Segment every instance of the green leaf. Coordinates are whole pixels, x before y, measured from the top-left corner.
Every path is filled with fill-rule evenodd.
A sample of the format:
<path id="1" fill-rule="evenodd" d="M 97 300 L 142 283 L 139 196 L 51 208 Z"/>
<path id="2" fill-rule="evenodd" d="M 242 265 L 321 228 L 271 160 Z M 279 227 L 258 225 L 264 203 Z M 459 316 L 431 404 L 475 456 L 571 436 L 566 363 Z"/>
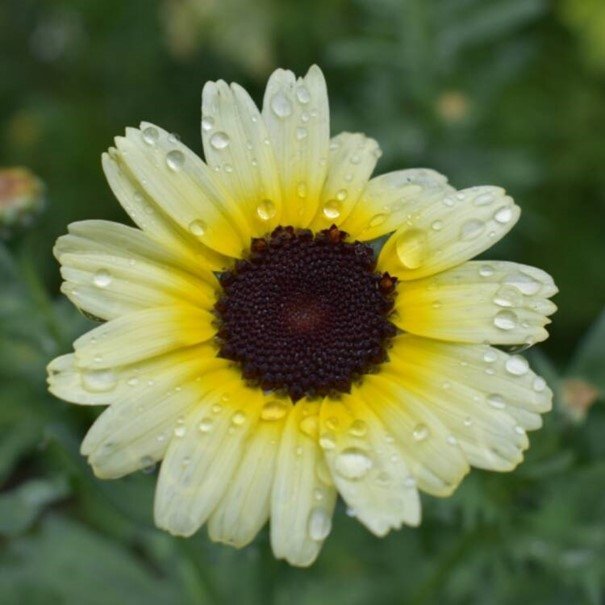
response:
<path id="1" fill-rule="evenodd" d="M 590 328 L 582 340 L 566 372 L 569 377 L 574 378 L 581 378 L 600 389 L 601 394 L 605 393 L 605 309 Z"/>

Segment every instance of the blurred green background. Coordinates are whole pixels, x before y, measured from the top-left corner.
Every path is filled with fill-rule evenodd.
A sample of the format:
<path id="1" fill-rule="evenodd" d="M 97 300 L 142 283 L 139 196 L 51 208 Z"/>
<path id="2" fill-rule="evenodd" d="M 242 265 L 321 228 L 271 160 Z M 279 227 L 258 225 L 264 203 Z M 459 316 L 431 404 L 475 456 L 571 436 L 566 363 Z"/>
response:
<path id="1" fill-rule="evenodd" d="M 3 0 L 0 6 L 0 167 L 27 166 L 47 184 L 47 207 L 32 224 L 3 226 L 0 241 L 0 604 L 72 604 L 257 603 L 298 605 L 310 603 L 605 604 L 605 314 L 605 143 L 605 3 L 601 0 L 203 0 Z M 496 184 L 505 186 L 524 210 L 518 227 L 488 255 L 537 265 L 553 275 L 560 289 L 551 339 L 526 354 L 556 389 L 555 407 L 542 431 L 534 433 L 526 461 L 514 474 L 502 475 L 474 471 L 450 500 L 423 497 L 424 524 L 377 540 L 339 507 L 332 532 L 316 565 L 301 571 L 272 560 L 266 532 L 243 552 L 211 544 L 203 531 L 190 540 L 177 540 L 153 528 L 151 513 L 155 476 L 150 472 L 111 482 L 97 481 L 78 453 L 79 442 L 97 412 L 57 401 L 45 392 L 45 364 L 91 325 L 58 294 L 59 271 L 50 251 L 54 241 L 74 219 L 101 218 L 127 220 L 108 190 L 100 166 L 100 154 L 125 127 L 147 119 L 178 133 L 198 152 L 200 92 L 205 80 L 222 78 L 243 83 L 259 103 L 267 76 L 277 65 L 303 72 L 315 61 L 324 69 L 329 84 L 333 132 L 361 130 L 379 140 L 384 152 L 377 171 L 426 165 L 447 174 L 454 185 Z"/>

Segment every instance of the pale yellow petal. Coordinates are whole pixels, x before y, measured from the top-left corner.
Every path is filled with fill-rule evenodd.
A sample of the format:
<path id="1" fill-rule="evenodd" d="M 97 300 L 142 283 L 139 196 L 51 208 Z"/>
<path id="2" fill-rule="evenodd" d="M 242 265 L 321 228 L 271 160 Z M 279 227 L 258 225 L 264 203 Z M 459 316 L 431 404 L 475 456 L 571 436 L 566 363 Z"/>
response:
<path id="1" fill-rule="evenodd" d="M 424 279 L 400 283 L 391 321 L 405 331 L 435 339 L 465 343 L 522 344 L 531 344 L 547 339 L 548 333 L 543 327 L 551 321 L 546 317 L 556 311 L 556 306 L 548 300 L 557 290 L 551 277 L 539 269 L 515 263 L 494 261 L 484 262 L 473 261 Z"/>
<path id="2" fill-rule="evenodd" d="M 318 404 L 306 404 L 298 401 L 292 408 L 285 425 L 279 447 L 276 472 L 271 499 L 271 543 L 275 556 L 297 566 L 308 566 L 316 559 L 324 541 L 331 530 L 332 516 L 336 498 L 336 492 L 333 486 L 321 451 L 317 442 L 318 422 Z"/>
<path id="3" fill-rule="evenodd" d="M 354 515 L 377 536 L 384 536 L 392 529 L 400 528 L 402 524 L 418 525 L 420 521 L 420 505 L 415 479 L 407 465 L 404 453 L 378 418 L 362 400 L 356 388 L 350 395 L 345 395 L 341 400 L 326 400 L 322 406 L 321 415 L 320 441 L 336 487 Z"/>
<path id="4" fill-rule="evenodd" d="M 413 200 L 406 208 L 407 217 L 385 244 L 379 256 L 378 265 L 380 269 L 395 275 L 402 280 L 412 280 L 435 274 L 465 262 L 489 248 L 503 237 L 516 223 L 520 214 L 519 208 L 502 188 L 488 186 L 481 186 L 450 193 L 443 192 L 440 199 L 427 204 L 424 199 Z"/>
<path id="5" fill-rule="evenodd" d="M 381 152 L 376 141 L 362 134 L 344 132 L 331 139 L 326 178 L 321 194 L 319 209 L 311 225 L 311 229 L 318 230 L 325 229 L 334 224 L 341 224 L 349 215 L 367 184 Z"/>
<path id="6" fill-rule="evenodd" d="M 74 342 L 75 356 L 78 366 L 83 368 L 102 369 L 132 363 L 179 348 L 188 347 L 209 340 L 214 335 L 213 316 L 210 312 L 191 306 L 181 305 L 179 306 L 154 308 L 138 311 L 124 315 L 103 324 L 80 337 Z"/>
<path id="7" fill-rule="evenodd" d="M 274 150 L 279 172 L 283 201 L 282 224 L 303 227 L 308 226 L 316 214 L 327 169 L 329 149 L 329 111 L 326 84 L 321 70 L 316 66 L 312 66 L 305 77 L 297 79 L 292 72 L 279 69 L 272 74 L 268 82 L 264 98 L 262 114 L 269 133 L 269 138 Z"/>
<path id="8" fill-rule="evenodd" d="M 204 162 L 176 138 L 156 126 L 144 123 L 141 129 L 127 128 L 125 137 L 117 137 L 115 141 L 120 160 L 146 193 L 182 230 L 186 230 L 207 246 L 227 256 L 239 257 L 248 245 L 251 233 L 248 223 L 241 210 Z M 147 134 L 150 128 L 157 134 L 149 144 Z"/>
<path id="9" fill-rule="evenodd" d="M 268 131 L 258 109 L 246 91 L 235 83 L 229 86 L 223 81 L 206 83 L 202 96 L 202 136 L 206 161 L 220 179 L 232 199 L 236 200 L 243 210 L 254 236 L 260 236 L 273 230 L 280 222 L 282 211 L 282 195 L 277 165 L 272 146 L 268 143 Z"/>
<path id="10" fill-rule="evenodd" d="M 371 179 L 345 222 L 341 226 L 352 238 L 364 241 L 374 239 L 396 230 L 408 221 L 413 208 L 419 205 L 428 206 L 442 202 L 444 196 L 455 191 L 447 182 L 447 178 L 433 170 L 421 168 L 395 171 Z"/>
<path id="11" fill-rule="evenodd" d="M 156 492 L 154 513 L 157 525 L 175 535 L 189 536 L 195 532 L 209 517 L 225 493 L 242 457 L 248 435 L 255 429 L 262 403 L 262 391 L 245 387 L 237 370 L 229 369 L 220 387 L 202 397 L 194 409 L 183 420 L 182 424 L 176 429 L 161 467 Z"/>

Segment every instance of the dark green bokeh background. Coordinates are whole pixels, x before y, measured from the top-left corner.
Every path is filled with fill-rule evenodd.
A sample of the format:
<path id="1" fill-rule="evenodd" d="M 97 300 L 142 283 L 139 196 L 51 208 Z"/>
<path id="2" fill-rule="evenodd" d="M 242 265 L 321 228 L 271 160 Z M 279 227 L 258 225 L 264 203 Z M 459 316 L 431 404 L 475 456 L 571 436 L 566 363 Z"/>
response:
<path id="1" fill-rule="evenodd" d="M 345 0 L 81 1 L 4 0 L 0 6 L 0 166 L 28 166 L 48 184 L 48 209 L 33 227 L 15 234 L 0 248 L 0 602 L 4 604 L 189 603 L 473 603 L 600 604 L 605 597 L 605 417 L 602 407 L 605 384 L 605 281 L 602 276 L 605 253 L 605 5 L 599 0 Z M 96 412 L 62 403 L 45 394 L 45 365 L 53 356 L 68 351 L 72 340 L 89 324 L 58 295 L 59 273 L 50 248 L 71 221 L 89 218 L 127 219 L 104 182 L 99 155 L 125 127 L 147 119 L 177 133 L 198 152 L 200 91 L 205 80 L 222 78 L 244 84 L 259 103 L 267 76 L 278 65 L 302 72 L 317 62 L 327 75 L 332 112 L 332 132 L 361 130 L 379 140 L 384 152 L 377 171 L 426 165 L 447 174 L 454 185 L 498 184 L 506 187 L 524 209 L 519 226 L 486 255 L 534 264 L 552 273 L 560 289 L 551 339 L 527 355 L 557 390 L 555 409 L 533 438 L 526 462 L 511 475 L 474 472 L 450 500 L 424 499 L 424 523 L 420 529 L 404 529 L 379 541 L 338 509 L 332 534 L 315 566 L 299 571 L 272 559 L 266 533 L 244 552 L 212 545 L 203 531 L 191 540 L 176 540 L 153 528 L 151 516 L 154 477 L 143 474 L 112 482 L 97 481 L 78 453 L 79 443 Z"/>

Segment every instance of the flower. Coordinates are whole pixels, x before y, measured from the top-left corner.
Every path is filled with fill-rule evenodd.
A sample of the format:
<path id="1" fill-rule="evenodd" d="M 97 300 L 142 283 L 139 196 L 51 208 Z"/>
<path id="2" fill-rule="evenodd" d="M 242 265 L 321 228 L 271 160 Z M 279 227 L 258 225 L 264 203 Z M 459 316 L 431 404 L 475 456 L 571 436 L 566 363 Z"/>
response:
<path id="1" fill-rule="evenodd" d="M 27 168 L 18 167 L 0 168 L 0 238 L 7 238 L 20 227 L 25 227 L 31 224 L 34 219 L 43 210 L 45 203 L 45 187 L 42 181 Z"/>
<path id="2" fill-rule="evenodd" d="M 557 291 L 550 276 L 538 269 L 509 262 L 469 260 L 503 237 L 519 218 L 519 209 L 500 187 L 482 186 L 456 191 L 440 173 L 426 169 L 401 170 L 370 179 L 380 153 L 377 143 L 363 134 L 342 133 L 330 140 L 327 92 L 322 72 L 314 66 L 302 80 L 281 69 L 269 78 L 262 113 L 238 84 L 207 83 L 203 91 L 201 124 L 206 164 L 173 135 L 149 123 L 128 130 L 102 158 L 111 189 L 139 229 L 103 221 L 75 222 L 54 249 L 62 267 L 63 291 L 82 311 L 107 321 L 75 341 L 73 353 L 55 359 L 49 366 L 50 391 L 62 399 L 85 405 L 109 405 L 90 429 L 81 447 L 99 478 L 116 478 L 161 461 L 155 500 L 155 523 L 175 535 L 190 536 L 206 522 L 211 539 L 240 547 L 250 542 L 269 518 L 274 555 L 300 567 L 312 563 L 329 533 L 337 492 L 367 529 L 380 536 L 404 524 L 415 526 L 420 522 L 419 490 L 437 496 L 449 496 L 472 466 L 499 471 L 510 471 L 521 461 L 528 442 L 526 431 L 541 427 L 541 414 L 550 409 L 552 392 L 521 356 L 508 354 L 490 345 L 528 345 L 547 338 L 544 326 L 556 307 L 547 299 Z M 389 235 L 377 259 L 366 242 Z"/>

